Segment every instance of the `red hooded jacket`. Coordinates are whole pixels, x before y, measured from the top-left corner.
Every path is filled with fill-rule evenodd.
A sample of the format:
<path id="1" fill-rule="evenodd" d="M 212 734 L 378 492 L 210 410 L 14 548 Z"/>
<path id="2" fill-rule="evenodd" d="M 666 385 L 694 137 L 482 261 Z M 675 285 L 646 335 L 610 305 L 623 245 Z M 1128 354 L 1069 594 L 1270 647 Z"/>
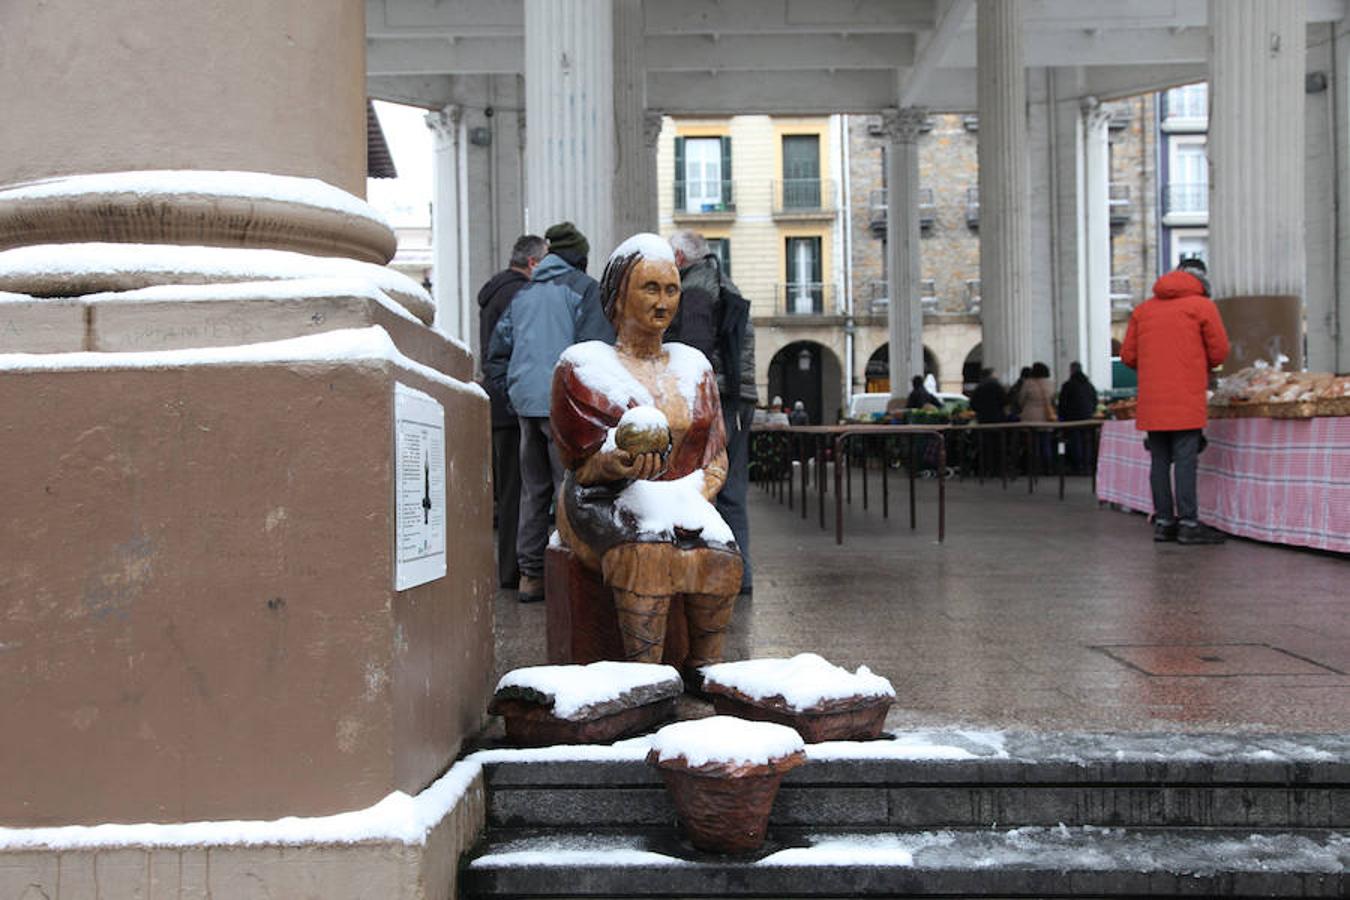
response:
<path id="1" fill-rule="evenodd" d="M 1231 347 L 1215 304 L 1205 294 L 1200 280 L 1183 271 L 1172 271 L 1160 277 L 1153 287 L 1153 296 L 1135 309 L 1131 316 L 1121 354 L 1122 362 L 1138 371 L 1139 389 L 1136 428 L 1145 431 L 1166 431 L 1200 429 L 1207 423 L 1207 392 L 1209 370 L 1225 361 Z"/>

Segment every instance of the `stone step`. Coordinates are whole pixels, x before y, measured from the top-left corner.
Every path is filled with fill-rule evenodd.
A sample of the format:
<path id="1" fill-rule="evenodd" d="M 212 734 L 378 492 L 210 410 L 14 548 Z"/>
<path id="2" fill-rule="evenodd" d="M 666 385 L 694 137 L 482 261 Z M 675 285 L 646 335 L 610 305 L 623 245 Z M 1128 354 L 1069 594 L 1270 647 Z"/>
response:
<path id="1" fill-rule="evenodd" d="M 770 819 L 773 826 L 940 828 L 1053 825 L 1119 827 L 1350 828 L 1350 736 L 1004 735 L 953 734 L 900 736 L 896 741 L 810 747 L 811 761 L 786 777 Z M 640 753 L 633 759 L 604 761 L 494 762 L 486 765 L 489 828 L 659 828 L 673 824 L 673 812 L 657 772 L 640 761 Z M 921 758 L 937 748 L 949 751 L 944 758 Z"/>
<path id="2" fill-rule="evenodd" d="M 1350 834 L 1315 830 L 1292 834 L 1263 831 L 1102 829 L 1058 827 L 989 830 L 828 832 L 773 828 L 763 852 L 742 859 L 698 853 L 669 829 L 646 833 L 581 832 L 571 829 L 494 835 L 465 866 L 460 884 L 465 897 L 790 897 L 900 896 L 1089 898 L 1126 897 L 1345 897 L 1350 890 Z"/>

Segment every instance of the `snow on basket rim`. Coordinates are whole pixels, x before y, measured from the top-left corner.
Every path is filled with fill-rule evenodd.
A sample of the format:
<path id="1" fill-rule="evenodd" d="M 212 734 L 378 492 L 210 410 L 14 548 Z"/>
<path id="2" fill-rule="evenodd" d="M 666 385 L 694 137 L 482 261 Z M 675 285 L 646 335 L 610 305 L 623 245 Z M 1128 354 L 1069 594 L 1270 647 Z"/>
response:
<path id="1" fill-rule="evenodd" d="M 173 196 L 196 195 L 234 197 L 253 200 L 270 200 L 319 208 L 367 219 L 392 229 L 388 220 L 373 206 L 347 191 L 316 178 L 237 170 L 138 170 L 61 176 L 0 187 L 0 201 L 12 201 L 66 197 L 94 194 L 133 194 L 141 196 Z"/>
<path id="2" fill-rule="evenodd" d="M 626 696 L 646 688 L 657 689 L 659 694 L 645 698 L 645 702 L 677 696 L 683 692 L 683 680 L 675 668 L 667 665 L 602 660 L 585 665 L 549 665 L 518 668 L 507 673 L 499 680 L 495 693 L 500 694 L 504 689 L 517 688 L 535 692 L 552 700 L 551 711 L 556 717 L 573 721 L 586 720 L 598 706 L 624 700 Z"/>
<path id="3" fill-rule="evenodd" d="M 803 653 L 790 658 L 765 658 L 715 664 L 702 668 L 705 684 L 713 683 L 739 692 L 759 702 L 780 696 L 789 708 L 798 711 L 810 709 L 829 701 L 854 698 L 895 697 L 895 692 L 890 680 L 873 673 L 865 664 L 852 673 L 813 653 Z"/>
<path id="4" fill-rule="evenodd" d="M 739 765 L 764 765 L 805 750 L 805 742 L 794 729 L 774 723 L 747 720 L 729 716 L 714 716 L 706 718 L 682 721 L 663 727 L 650 738 L 651 753 L 662 762 L 679 759 L 694 768 L 710 764 Z"/>
<path id="5" fill-rule="evenodd" d="M 644 258 L 675 263 L 675 257 L 673 249 L 667 240 L 654 233 L 641 232 L 631 236 L 618 245 L 611 254 L 609 258 L 609 262 L 634 254 L 638 255 Z"/>

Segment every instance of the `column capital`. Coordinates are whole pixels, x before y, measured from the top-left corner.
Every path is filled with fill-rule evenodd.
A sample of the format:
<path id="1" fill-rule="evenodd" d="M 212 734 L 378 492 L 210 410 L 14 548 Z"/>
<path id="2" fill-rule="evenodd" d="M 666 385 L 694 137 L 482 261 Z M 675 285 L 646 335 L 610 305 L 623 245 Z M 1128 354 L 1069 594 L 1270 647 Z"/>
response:
<path id="1" fill-rule="evenodd" d="M 644 145 L 649 149 L 655 148 L 660 136 L 664 115 L 662 111 L 648 109 L 643 112 L 643 129 Z"/>
<path id="2" fill-rule="evenodd" d="M 1080 110 L 1085 124 L 1090 127 L 1099 127 L 1107 124 L 1110 118 L 1110 113 L 1096 96 L 1088 96 L 1082 98 L 1080 102 Z"/>
<path id="3" fill-rule="evenodd" d="M 428 128 L 432 130 L 440 138 L 453 137 L 456 133 L 463 116 L 463 107 L 457 104 L 446 105 L 441 109 L 427 113 L 424 120 Z"/>
<path id="4" fill-rule="evenodd" d="M 909 106 L 904 108 L 884 110 L 881 114 L 882 122 L 882 132 L 894 143 L 910 144 L 916 142 L 928 119 L 928 108 L 918 106 Z"/>

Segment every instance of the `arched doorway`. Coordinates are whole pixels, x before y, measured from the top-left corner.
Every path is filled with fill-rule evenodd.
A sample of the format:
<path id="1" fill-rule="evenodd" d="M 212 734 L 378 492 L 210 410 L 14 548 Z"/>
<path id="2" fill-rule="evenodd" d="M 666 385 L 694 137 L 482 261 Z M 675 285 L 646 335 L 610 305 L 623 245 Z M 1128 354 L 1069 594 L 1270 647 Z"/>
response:
<path id="1" fill-rule="evenodd" d="M 839 361 L 833 352 L 823 345 L 812 341 L 799 341 L 787 345 L 778 351 L 771 360 L 768 371 L 769 395 L 781 397 L 789 410 L 798 399 L 803 402 L 812 424 L 834 423 L 839 415 L 842 396 L 842 373 Z"/>
<path id="2" fill-rule="evenodd" d="M 968 353 L 963 363 L 962 372 L 963 391 L 970 392 L 979 384 L 983 364 L 982 343 L 977 343 Z"/>
<path id="3" fill-rule="evenodd" d="M 881 345 L 869 358 L 864 371 L 866 391 L 870 393 L 888 393 L 891 389 L 889 363 L 889 343 Z M 940 366 L 936 355 L 927 345 L 923 346 L 924 376 L 931 374 L 940 383 Z"/>

